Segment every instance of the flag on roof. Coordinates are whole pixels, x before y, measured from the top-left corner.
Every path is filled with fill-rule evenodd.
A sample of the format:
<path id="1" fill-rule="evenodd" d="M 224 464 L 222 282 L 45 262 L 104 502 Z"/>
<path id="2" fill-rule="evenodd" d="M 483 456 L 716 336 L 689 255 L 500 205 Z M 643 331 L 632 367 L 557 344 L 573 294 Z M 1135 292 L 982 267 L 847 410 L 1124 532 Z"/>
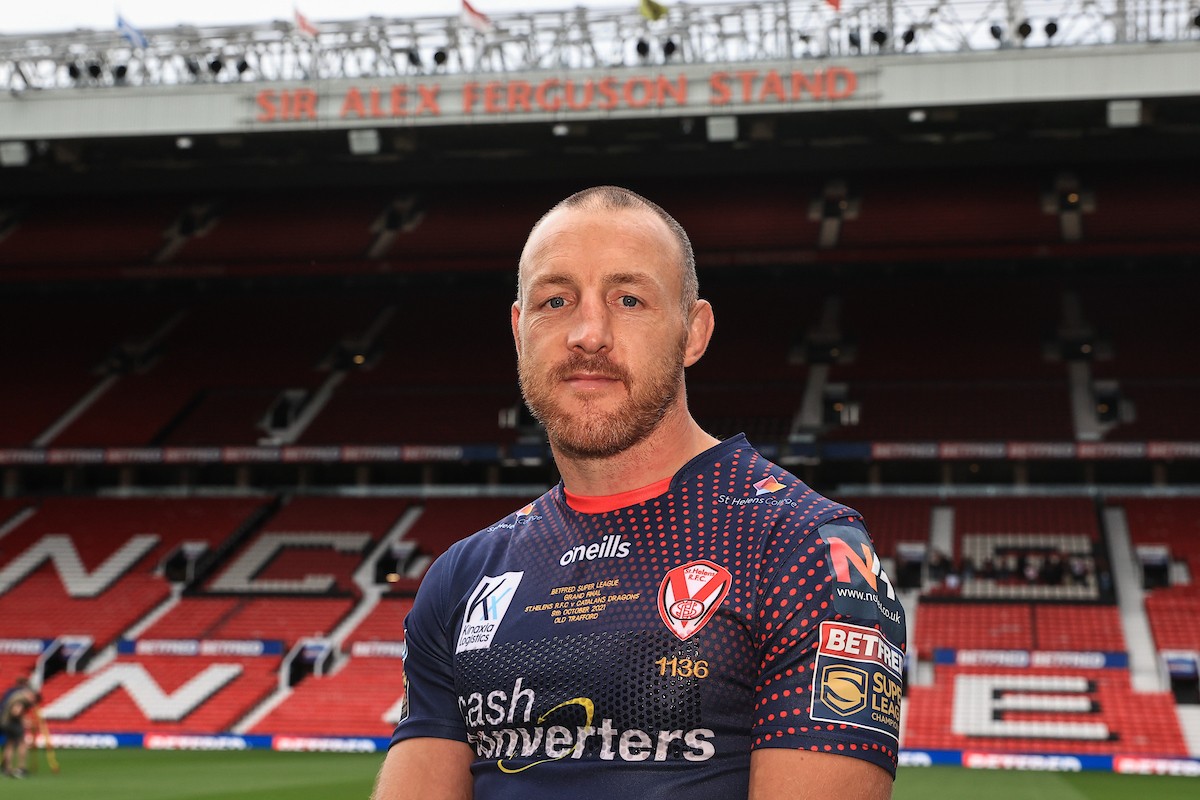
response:
<path id="1" fill-rule="evenodd" d="M 145 35 L 138 29 L 130 23 L 118 12 L 116 20 L 116 28 L 122 37 L 128 41 L 131 46 L 136 49 L 146 49 L 148 46 L 148 41 Z"/>
<path id="2" fill-rule="evenodd" d="M 294 21 L 295 27 L 301 34 L 313 39 L 318 38 L 319 30 L 306 16 L 301 13 L 299 9 L 294 7 Z"/>
<path id="3" fill-rule="evenodd" d="M 657 21 L 663 18 L 667 15 L 668 11 L 667 7 L 653 0 L 640 0 L 639 5 L 639 10 L 643 17 L 651 21 Z"/>
<path id="4" fill-rule="evenodd" d="M 472 6 L 468 0 L 462 0 L 462 4 L 461 17 L 464 22 L 475 30 L 480 33 L 489 33 L 495 30 L 495 26 L 487 15 L 479 11 Z"/>

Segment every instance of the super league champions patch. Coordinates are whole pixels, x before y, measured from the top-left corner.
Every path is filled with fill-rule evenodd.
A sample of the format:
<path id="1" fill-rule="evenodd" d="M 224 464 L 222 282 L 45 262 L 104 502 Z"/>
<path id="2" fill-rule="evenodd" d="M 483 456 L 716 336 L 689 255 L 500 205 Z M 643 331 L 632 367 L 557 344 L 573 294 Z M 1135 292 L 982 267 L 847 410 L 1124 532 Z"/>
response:
<path id="1" fill-rule="evenodd" d="M 810 713 L 812 719 L 876 731 L 898 740 L 901 707 L 903 654 L 876 629 L 832 621 L 823 621 L 820 626 L 820 640 L 813 672 Z"/>
<path id="2" fill-rule="evenodd" d="M 660 585 L 658 596 L 658 606 L 661 618 L 672 633 L 681 640 L 686 640 L 703 628 L 713 616 L 728 592 L 732 582 L 732 576 L 727 569 L 707 560 L 698 560 L 674 568 L 667 573 Z"/>
<path id="3" fill-rule="evenodd" d="M 470 650 L 488 649 L 509 607 L 523 576 L 523 572 L 508 572 L 498 576 L 484 576 L 472 591 L 469 597 L 455 652 L 459 653 Z"/>
<path id="4" fill-rule="evenodd" d="M 904 642 L 905 634 L 903 610 L 889 577 L 883 569 L 867 534 L 857 527 L 832 523 L 820 527 L 820 535 L 829 548 L 829 557 L 834 576 L 832 595 L 834 609 L 841 615 L 865 621 L 878 621 L 888 638 L 894 642 Z"/>

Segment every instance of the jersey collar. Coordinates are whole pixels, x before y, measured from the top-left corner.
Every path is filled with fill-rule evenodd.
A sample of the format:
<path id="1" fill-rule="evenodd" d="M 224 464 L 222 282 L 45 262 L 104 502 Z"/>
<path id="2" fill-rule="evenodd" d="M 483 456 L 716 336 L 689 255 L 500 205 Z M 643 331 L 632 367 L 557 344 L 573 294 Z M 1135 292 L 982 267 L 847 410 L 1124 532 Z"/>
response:
<path id="1" fill-rule="evenodd" d="M 743 434 L 739 434 L 717 444 L 694 457 L 672 476 L 654 482 L 646 486 L 613 495 L 597 496 L 577 495 L 565 489 L 561 482 L 558 487 L 560 496 L 567 506 L 578 513 L 589 514 L 605 513 L 639 504 L 678 488 L 703 468 L 732 451 L 750 445 Z"/>

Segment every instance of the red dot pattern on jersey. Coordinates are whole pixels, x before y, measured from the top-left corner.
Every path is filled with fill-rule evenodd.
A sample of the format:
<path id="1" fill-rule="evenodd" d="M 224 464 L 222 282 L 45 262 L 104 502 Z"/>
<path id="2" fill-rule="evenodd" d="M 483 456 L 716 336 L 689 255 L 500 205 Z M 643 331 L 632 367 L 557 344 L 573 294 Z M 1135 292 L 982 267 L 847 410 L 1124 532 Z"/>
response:
<path id="1" fill-rule="evenodd" d="M 845 725 L 808 722 L 819 621 L 842 618 L 830 608 L 832 575 L 826 557 L 826 545 L 817 532 L 819 525 L 836 517 L 843 522 L 859 521 L 844 507 L 821 496 L 747 446 L 731 452 L 660 496 L 630 507 L 597 514 L 577 514 L 560 501 L 535 511 L 546 516 L 547 531 L 572 531 L 572 539 L 547 534 L 524 536 L 520 545 L 544 551 L 558 569 L 558 558 L 572 543 L 596 541 L 615 533 L 631 544 L 629 557 L 609 566 L 606 574 L 620 579 L 620 592 L 642 591 L 648 599 L 654 598 L 668 569 L 703 558 L 729 568 L 733 579 L 728 595 L 702 633 L 675 646 L 700 649 L 698 656 L 716 662 L 754 664 L 759 672 L 742 676 L 753 707 L 750 744 L 754 748 L 773 743 L 818 750 L 874 751 L 895 762 L 895 750 Z M 596 627 L 614 629 L 638 626 L 665 632 L 654 602 L 609 604 Z M 756 499 L 755 483 L 769 476 L 787 487 L 761 496 L 765 501 L 734 504 L 721 498 Z M 557 584 L 573 583 L 578 565 L 552 573 Z M 743 702 L 730 696 L 723 703 Z M 810 744 L 827 738 L 829 744 Z"/>

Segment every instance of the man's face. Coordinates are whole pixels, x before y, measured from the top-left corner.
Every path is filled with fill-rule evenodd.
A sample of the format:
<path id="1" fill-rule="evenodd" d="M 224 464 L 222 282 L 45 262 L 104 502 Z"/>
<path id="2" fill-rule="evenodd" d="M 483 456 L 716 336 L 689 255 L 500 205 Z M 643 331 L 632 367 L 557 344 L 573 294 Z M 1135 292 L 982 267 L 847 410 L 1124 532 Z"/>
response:
<path id="1" fill-rule="evenodd" d="M 524 251 L 520 298 L 513 308 L 513 330 L 517 345 L 519 375 L 523 395 L 533 414 L 544 424 L 551 442 L 564 454 L 579 458 L 605 458 L 621 452 L 645 439 L 682 397 L 689 323 L 681 306 L 682 280 L 677 244 L 661 220 L 644 210 L 596 211 L 569 209 L 556 212 L 535 229 Z"/>

